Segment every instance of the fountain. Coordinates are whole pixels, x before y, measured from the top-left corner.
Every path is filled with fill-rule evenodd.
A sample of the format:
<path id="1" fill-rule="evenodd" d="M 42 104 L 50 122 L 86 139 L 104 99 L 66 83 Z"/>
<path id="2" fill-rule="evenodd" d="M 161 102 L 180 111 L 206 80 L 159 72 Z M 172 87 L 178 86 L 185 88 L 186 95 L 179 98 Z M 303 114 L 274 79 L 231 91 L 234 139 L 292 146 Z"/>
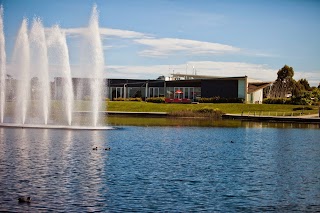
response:
<path id="1" fill-rule="evenodd" d="M 3 8 L 1 4 L 0 11 L 0 123 L 2 123 L 4 122 L 4 118 L 5 100 L 5 84 L 6 66 L 6 60 L 5 43 L 5 39 L 3 29 Z"/>
<path id="2" fill-rule="evenodd" d="M 13 54 L 13 68 L 16 72 L 15 75 L 17 79 L 16 107 L 14 116 L 14 120 L 16 123 L 25 124 L 30 97 L 30 57 L 30 52 L 29 41 L 27 31 L 27 20 L 28 19 L 24 18 L 21 25 L 17 38 Z"/>
<path id="3" fill-rule="evenodd" d="M 0 126 L 13 127 L 81 129 L 113 129 L 111 127 L 102 126 L 99 117 L 100 108 L 103 104 L 103 93 L 104 83 L 103 79 L 104 59 L 102 44 L 99 30 L 99 26 L 97 6 L 94 4 L 88 27 L 84 39 L 86 46 L 86 58 L 80 60 L 88 63 L 86 67 L 90 67 L 90 75 L 82 79 L 86 84 L 81 83 L 75 86 L 72 75 L 70 64 L 68 47 L 65 32 L 57 25 L 47 30 L 44 29 L 41 19 L 37 17 L 33 19 L 32 26 L 28 33 L 28 20 L 24 17 L 16 39 L 12 59 L 10 66 L 10 72 L 6 70 L 6 63 L 5 40 L 3 25 L 3 7 L 0 8 L 0 119 Z M 83 90 L 79 85 L 86 86 L 90 96 L 90 117 L 85 125 L 77 125 L 74 120 L 75 100 L 75 91 Z M 50 83 L 50 79 L 54 79 L 54 82 Z"/>
<path id="4" fill-rule="evenodd" d="M 33 89 L 39 89 L 39 102 L 38 106 L 40 107 L 39 111 L 41 112 L 40 115 L 44 124 L 47 125 L 49 116 L 50 108 L 50 88 L 49 73 L 49 68 L 47 50 L 45 34 L 40 18 L 34 18 L 32 27 L 30 33 L 30 37 L 31 59 L 31 69 L 36 75 L 38 73 L 37 78 L 40 82 L 33 82 L 39 85 L 33 85 L 39 87 Z"/>

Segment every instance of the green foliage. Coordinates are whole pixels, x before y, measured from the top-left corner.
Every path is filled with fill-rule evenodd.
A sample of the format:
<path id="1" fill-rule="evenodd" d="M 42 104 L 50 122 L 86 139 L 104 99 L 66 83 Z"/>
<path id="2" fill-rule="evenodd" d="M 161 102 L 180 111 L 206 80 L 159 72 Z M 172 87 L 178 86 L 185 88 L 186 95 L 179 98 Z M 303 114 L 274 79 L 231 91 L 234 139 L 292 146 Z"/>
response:
<path id="1" fill-rule="evenodd" d="M 311 91 L 300 91 L 300 92 L 295 94 L 290 98 L 268 98 L 264 99 L 263 103 L 266 104 L 282 104 L 301 105 L 317 105 L 320 99 L 320 89 L 316 88 L 315 88 Z"/>
<path id="2" fill-rule="evenodd" d="M 156 97 L 152 98 L 147 98 L 146 100 L 147 102 L 156 103 L 165 103 L 165 98 L 163 97 Z"/>
<path id="3" fill-rule="evenodd" d="M 221 117 L 224 113 L 218 109 L 216 109 L 208 107 L 202 107 L 204 108 L 194 109 L 190 109 L 178 111 L 176 111 L 169 113 L 170 116 L 181 117 L 197 117 L 214 118 L 216 119 L 221 118 Z"/>
<path id="4" fill-rule="evenodd" d="M 293 68 L 288 66 L 289 65 L 285 65 L 284 67 L 280 69 L 277 73 L 278 77 L 277 78 L 273 84 L 270 93 L 270 97 L 275 98 L 285 98 L 287 94 L 292 93 L 295 87 L 295 82 L 293 78 L 294 74 L 294 72 Z"/>
<path id="5" fill-rule="evenodd" d="M 294 95 L 291 99 L 291 104 L 298 105 L 310 105 L 312 104 L 312 100 L 309 98 L 303 98 L 302 96 L 294 97 Z"/>
<path id="6" fill-rule="evenodd" d="M 291 104 L 291 99 L 289 98 L 267 98 L 263 100 L 263 103 L 266 104 Z"/>
<path id="7" fill-rule="evenodd" d="M 314 88 L 311 93 L 312 93 L 312 97 L 314 98 L 314 102 L 319 102 L 320 100 L 320 88 Z"/>
<path id="8" fill-rule="evenodd" d="M 310 91 L 310 86 L 308 81 L 306 80 L 308 79 L 301 79 L 297 81 L 297 84 L 301 85 L 301 89 L 304 90 L 308 91 L 309 89 Z"/>
<path id="9" fill-rule="evenodd" d="M 113 101 L 129 101 L 140 102 L 143 100 L 140 98 L 114 98 Z"/>
<path id="10" fill-rule="evenodd" d="M 244 99 L 240 98 L 225 98 L 217 97 L 214 97 L 210 98 L 200 98 L 199 101 L 201 103 L 243 103 L 244 101 Z"/>
<path id="11" fill-rule="evenodd" d="M 287 79 L 292 79 L 294 75 L 294 71 L 293 68 L 287 65 L 284 66 L 284 67 L 277 71 L 279 72 L 277 72 L 278 78 L 279 80 L 284 81 Z"/>

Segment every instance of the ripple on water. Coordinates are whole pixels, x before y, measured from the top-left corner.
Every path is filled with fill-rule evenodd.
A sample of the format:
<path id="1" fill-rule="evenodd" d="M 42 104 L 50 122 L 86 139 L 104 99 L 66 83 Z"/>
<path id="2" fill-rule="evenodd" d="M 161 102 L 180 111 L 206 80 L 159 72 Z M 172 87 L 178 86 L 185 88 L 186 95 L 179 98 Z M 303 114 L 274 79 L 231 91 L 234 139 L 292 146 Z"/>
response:
<path id="1" fill-rule="evenodd" d="M 53 211 L 58 212 L 91 212 L 95 211 L 120 212 L 124 211 L 155 212 L 191 212 L 196 211 L 249 212 L 272 211 L 282 212 L 301 211 L 320 212 L 320 181 L 318 167 L 320 160 L 320 145 L 318 141 L 320 131 L 315 129 L 280 129 L 232 128 L 190 128 L 160 127 L 126 127 L 119 131 L 83 131 L 20 129 L 1 129 L 0 154 L 0 195 L 0 211 L 27 212 Z M 33 201 L 28 205 L 18 204 L 17 200 L 18 196 L 30 196 Z M 110 151 L 103 150 L 106 147 L 112 147 Z M 229 143 L 232 139 L 236 143 Z M 97 146 L 98 150 L 91 149 Z"/>

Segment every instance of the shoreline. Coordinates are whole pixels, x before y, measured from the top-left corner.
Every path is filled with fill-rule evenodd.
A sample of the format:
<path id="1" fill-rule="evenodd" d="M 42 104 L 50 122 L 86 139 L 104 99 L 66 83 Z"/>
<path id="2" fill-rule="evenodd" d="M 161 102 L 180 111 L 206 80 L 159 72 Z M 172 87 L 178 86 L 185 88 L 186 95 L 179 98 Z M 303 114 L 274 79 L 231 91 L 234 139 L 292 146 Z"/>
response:
<path id="1" fill-rule="evenodd" d="M 221 116 L 223 120 L 224 119 L 240 120 L 249 121 L 256 121 L 277 122 L 283 122 L 304 123 L 320 123 L 320 117 L 318 117 L 318 114 L 309 115 L 305 116 L 267 116 L 251 115 L 229 114 L 225 114 Z M 99 112 L 102 113 L 106 115 L 125 116 L 149 117 L 173 117 L 175 116 L 170 116 L 170 114 L 166 112 L 135 112 L 115 111 L 103 111 Z M 74 113 L 86 114 L 91 113 L 90 111 L 78 111 Z M 197 117 L 187 117 L 192 119 Z"/>
<path id="2" fill-rule="evenodd" d="M 229 114 L 225 114 L 221 116 L 223 117 L 221 118 L 237 120 L 252 121 L 257 121 L 276 122 L 283 122 L 302 123 L 320 123 L 320 118 L 315 115 L 301 116 L 263 116 L 247 115 Z"/>

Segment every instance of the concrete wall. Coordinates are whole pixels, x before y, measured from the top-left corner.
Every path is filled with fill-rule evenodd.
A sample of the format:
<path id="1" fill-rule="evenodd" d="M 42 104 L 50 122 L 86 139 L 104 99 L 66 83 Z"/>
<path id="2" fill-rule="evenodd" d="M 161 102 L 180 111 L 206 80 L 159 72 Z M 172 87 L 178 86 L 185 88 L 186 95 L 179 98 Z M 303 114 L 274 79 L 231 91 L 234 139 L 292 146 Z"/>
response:
<path id="1" fill-rule="evenodd" d="M 247 95 L 247 103 L 259 103 L 261 104 L 263 100 L 263 90 L 262 89 L 255 92 L 251 93 Z"/>

